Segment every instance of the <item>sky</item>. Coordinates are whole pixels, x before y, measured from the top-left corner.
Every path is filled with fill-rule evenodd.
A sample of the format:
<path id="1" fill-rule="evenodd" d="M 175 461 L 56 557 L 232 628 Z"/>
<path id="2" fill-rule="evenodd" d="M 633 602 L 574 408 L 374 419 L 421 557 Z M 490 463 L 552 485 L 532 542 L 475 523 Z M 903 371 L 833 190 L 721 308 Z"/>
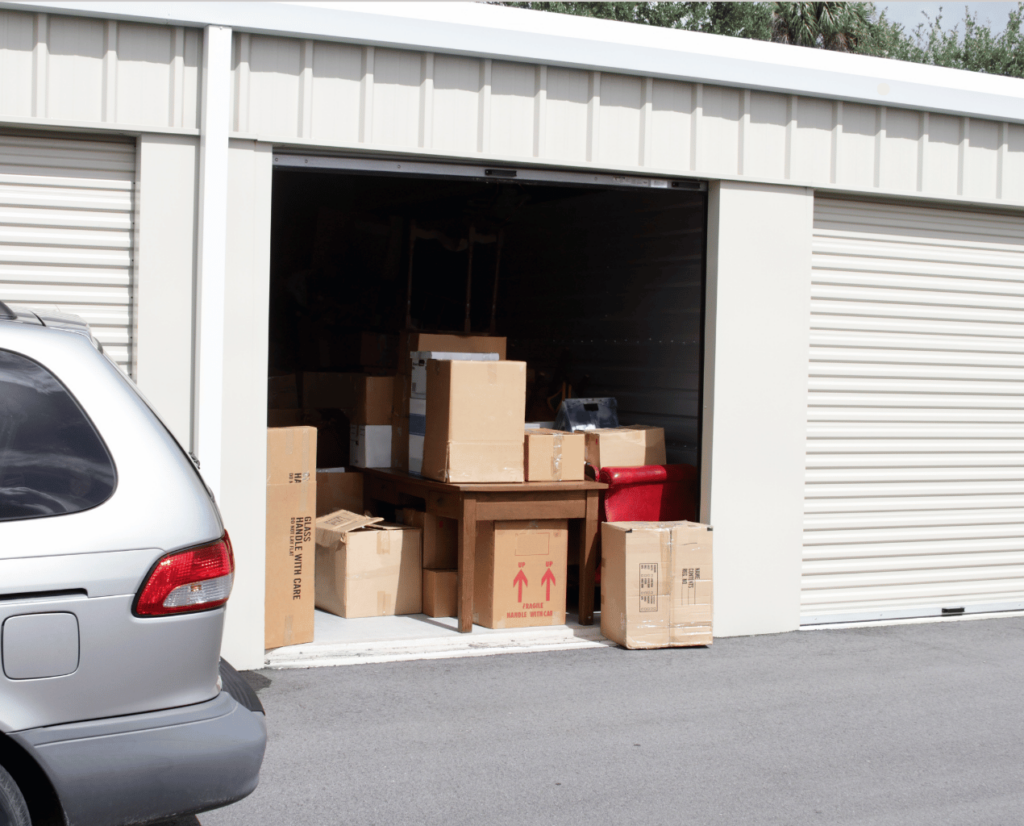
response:
<path id="1" fill-rule="evenodd" d="M 924 11 L 933 18 L 942 10 L 944 28 L 949 28 L 963 20 L 965 6 L 978 15 L 979 22 L 987 22 L 994 34 L 1004 29 L 1008 13 L 1017 6 L 1017 2 L 963 2 L 958 2 L 875 2 L 878 11 L 885 10 L 888 19 L 902 24 L 907 32 L 911 32 L 919 23 L 925 22 Z"/>

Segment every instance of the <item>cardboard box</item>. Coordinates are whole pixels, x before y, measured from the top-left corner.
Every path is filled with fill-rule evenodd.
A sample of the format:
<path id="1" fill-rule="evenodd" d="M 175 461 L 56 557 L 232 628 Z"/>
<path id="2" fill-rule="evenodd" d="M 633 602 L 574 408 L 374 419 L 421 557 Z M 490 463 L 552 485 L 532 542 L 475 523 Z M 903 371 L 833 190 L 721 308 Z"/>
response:
<path id="1" fill-rule="evenodd" d="M 363 512 L 363 476 L 360 472 L 347 471 L 343 468 L 318 469 L 316 473 L 316 516 L 319 517 L 340 510 L 345 510 L 359 513 Z"/>
<path id="2" fill-rule="evenodd" d="M 316 556 L 317 562 L 316 607 L 346 618 L 410 614 L 421 613 L 422 607 L 421 532 L 414 527 L 384 523 L 377 517 L 365 517 L 343 510 L 316 519 Z"/>
<path id="3" fill-rule="evenodd" d="M 423 569 L 423 603 L 422 612 L 430 617 L 457 617 L 458 613 L 457 588 L 457 570 L 437 570 Z"/>
<path id="4" fill-rule="evenodd" d="M 634 425 L 623 427 L 585 431 L 586 439 L 585 461 L 599 470 L 603 467 L 630 467 L 667 464 L 664 428 L 644 425 Z"/>
<path id="5" fill-rule="evenodd" d="M 317 439 L 317 432 L 314 427 L 269 428 L 267 432 L 267 485 L 295 484 L 305 482 L 315 482 Z"/>
<path id="6" fill-rule="evenodd" d="M 506 359 L 506 337 L 492 336 L 428 333 L 407 330 L 399 334 L 398 368 L 400 373 L 410 374 L 411 370 L 409 354 L 418 351 L 433 351 L 473 353 L 484 353 L 497 352 L 500 360 Z"/>
<path id="7" fill-rule="evenodd" d="M 497 353 L 474 353 L 423 351 L 410 352 L 411 371 L 409 395 L 411 399 L 426 399 L 426 365 L 430 360 L 471 361 L 495 361 L 499 360 Z"/>
<path id="8" fill-rule="evenodd" d="M 504 628 L 561 625 L 565 624 L 568 524 L 566 520 L 483 522 L 478 524 L 474 585 L 474 622 L 488 628 Z"/>
<path id="9" fill-rule="evenodd" d="M 293 373 L 288 375 L 272 376 L 268 377 L 268 409 L 295 409 L 299 408 L 296 377 Z"/>
<path id="10" fill-rule="evenodd" d="M 552 481 L 580 481 L 584 480 L 585 464 L 585 437 L 583 433 L 570 433 L 550 429 L 526 427 L 525 436 L 525 482 Z"/>
<path id="11" fill-rule="evenodd" d="M 320 408 L 330 408 L 345 411 L 352 425 L 390 425 L 393 405 L 394 379 L 390 376 L 372 376 L 356 373 L 318 373 L 308 372 L 303 374 L 303 407 L 307 409 Z"/>
<path id="12" fill-rule="evenodd" d="M 353 374 L 351 378 L 353 385 L 354 404 L 350 414 L 351 424 L 377 426 L 390 426 L 393 406 L 394 378 L 390 376 L 373 376 Z"/>
<path id="13" fill-rule="evenodd" d="M 357 467 L 384 468 L 391 468 L 392 429 L 390 425 L 382 426 L 353 424 L 350 428 L 350 464 Z"/>
<path id="14" fill-rule="evenodd" d="M 637 523 L 602 523 L 601 598 L 601 634 L 627 648 L 651 648 L 708 645 L 712 643 L 713 591 L 713 535 L 709 526 L 689 522 Z"/>
<path id="15" fill-rule="evenodd" d="M 410 508 L 402 509 L 401 519 L 404 524 L 419 528 L 422 532 L 422 547 L 423 567 L 433 569 L 454 569 L 458 567 L 458 522 L 453 519 L 440 517 Z"/>
<path id="16" fill-rule="evenodd" d="M 304 421 L 303 412 L 301 409 L 273 409 L 268 410 L 267 421 L 268 428 L 298 427 L 303 425 Z"/>
<path id="17" fill-rule="evenodd" d="M 314 619 L 314 529 L 316 513 L 316 481 L 311 475 L 316 449 L 316 430 L 304 427 L 268 430 L 268 475 L 266 521 L 265 649 L 313 641 Z"/>
<path id="18" fill-rule="evenodd" d="M 391 460 L 393 468 L 408 471 L 409 467 L 409 416 L 396 416 L 392 417 L 392 447 Z"/>
<path id="19" fill-rule="evenodd" d="M 481 362 L 471 361 L 429 361 L 428 366 L 428 392 L 422 475 L 445 482 L 522 482 L 524 478 L 525 404 L 525 363 L 516 361 Z"/>

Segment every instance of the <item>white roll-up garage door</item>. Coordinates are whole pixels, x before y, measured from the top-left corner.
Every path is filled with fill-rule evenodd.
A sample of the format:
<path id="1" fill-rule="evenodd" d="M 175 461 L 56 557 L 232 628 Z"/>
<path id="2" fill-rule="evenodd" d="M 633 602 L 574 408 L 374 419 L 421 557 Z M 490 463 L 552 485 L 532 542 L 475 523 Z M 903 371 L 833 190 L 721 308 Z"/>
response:
<path id="1" fill-rule="evenodd" d="M 0 300 L 18 308 L 42 308 L 77 314 L 87 321 L 107 353 L 129 373 L 132 363 L 132 235 L 135 144 L 130 140 L 95 140 L 42 134 L 32 135 L 0 132 Z"/>
<path id="2" fill-rule="evenodd" d="M 1024 217 L 820 198 L 815 205 L 802 612 L 804 624 L 1024 608 Z"/>

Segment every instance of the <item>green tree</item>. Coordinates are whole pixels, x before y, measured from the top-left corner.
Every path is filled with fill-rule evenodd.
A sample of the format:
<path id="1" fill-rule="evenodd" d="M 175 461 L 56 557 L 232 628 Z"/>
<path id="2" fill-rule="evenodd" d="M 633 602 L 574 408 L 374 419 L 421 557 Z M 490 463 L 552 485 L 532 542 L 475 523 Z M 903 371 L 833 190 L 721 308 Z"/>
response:
<path id="1" fill-rule="evenodd" d="M 504 5 L 759 40 L 770 40 L 802 46 L 836 50 L 1014 77 L 1024 77 L 1024 2 L 1018 2 L 1002 32 L 996 34 L 966 8 L 962 22 L 950 28 L 944 27 L 941 12 L 908 32 L 900 24 L 892 22 L 870 2 L 606 2 L 508 2 Z"/>
<path id="2" fill-rule="evenodd" d="M 855 52 L 862 41 L 867 38 L 874 11 L 870 4 L 859 2 L 775 2 L 773 6 L 771 24 L 771 39 L 776 42 L 843 52 Z"/>

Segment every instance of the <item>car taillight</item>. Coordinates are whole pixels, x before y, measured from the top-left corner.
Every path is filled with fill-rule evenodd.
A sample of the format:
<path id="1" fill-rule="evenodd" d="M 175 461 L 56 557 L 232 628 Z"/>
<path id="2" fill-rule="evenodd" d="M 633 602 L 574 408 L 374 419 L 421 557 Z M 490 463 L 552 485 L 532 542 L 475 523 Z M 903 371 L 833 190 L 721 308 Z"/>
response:
<path id="1" fill-rule="evenodd" d="M 229 537 L 226 532 L 222 540 L 208 545 L 169 554 L 158 561 L 149 575 L 136 600 L 134 613 L 141 617 L 162 616 L 213 609 L 225 605 L 231 592 L 234 569 L 234 559 Z"/>

